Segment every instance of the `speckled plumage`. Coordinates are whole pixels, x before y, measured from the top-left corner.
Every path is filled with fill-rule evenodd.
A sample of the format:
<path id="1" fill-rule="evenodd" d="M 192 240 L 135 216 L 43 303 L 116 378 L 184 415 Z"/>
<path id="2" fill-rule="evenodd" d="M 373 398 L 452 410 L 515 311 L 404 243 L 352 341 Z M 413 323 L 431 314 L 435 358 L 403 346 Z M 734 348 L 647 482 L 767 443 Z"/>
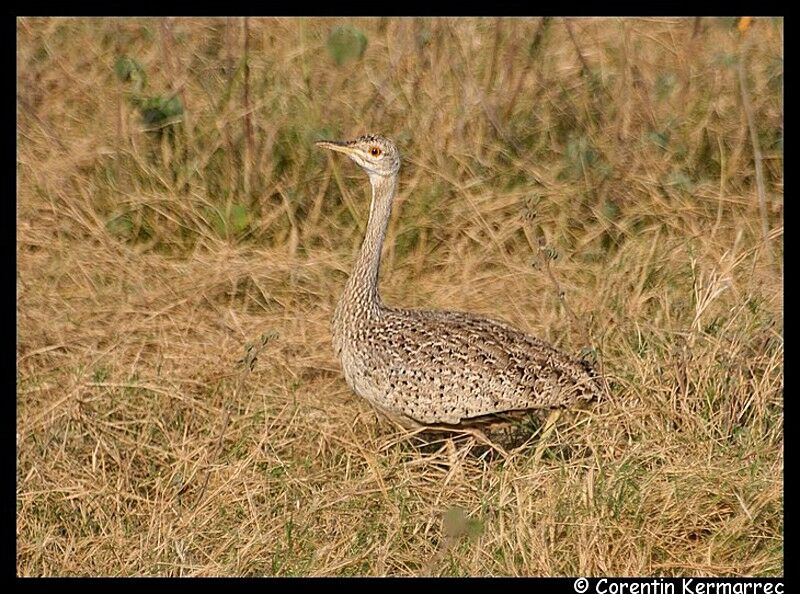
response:
<path id="1" fill-rule="evenodd" d="M 506 324 L 463 312 L 398 309 L 384 306 L 377 291 L 381 251 L 396 189 L 400 158 L 394 143 L 381 135 L 368 135 L 346 142 L 319 141 L 318 146 L 345 153 L 368 173 L 373 192 L 366 235 L 351 275 L 334 313 L 332 324 L 334 349 L 341 362 L 346 380 L 353 390 L 386 414 L 407 425 L 456 425 L 503 412 L 568 406 L 593 399 L 599 394 L 599 387 L 589 366 L 539 339 L 516 330 Z"/>

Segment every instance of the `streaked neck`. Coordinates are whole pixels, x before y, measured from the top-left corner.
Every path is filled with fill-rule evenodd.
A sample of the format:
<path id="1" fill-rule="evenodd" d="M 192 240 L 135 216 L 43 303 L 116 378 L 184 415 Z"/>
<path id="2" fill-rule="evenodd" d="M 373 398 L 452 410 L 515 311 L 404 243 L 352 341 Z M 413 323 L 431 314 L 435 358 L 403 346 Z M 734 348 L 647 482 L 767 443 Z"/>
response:
<path id="1" fill-rule="evenodd" d="M 376 314 L 382 306 L 378 289 L 381 254 L 397 184 L 397 176 L 381 176 L 372 174 L 370 178 L 372 189 L 372 198 L 366 234 L 341 300 L 346 300 L 355 306 L 356 311 L 362 311 L 368 314 Z"/>

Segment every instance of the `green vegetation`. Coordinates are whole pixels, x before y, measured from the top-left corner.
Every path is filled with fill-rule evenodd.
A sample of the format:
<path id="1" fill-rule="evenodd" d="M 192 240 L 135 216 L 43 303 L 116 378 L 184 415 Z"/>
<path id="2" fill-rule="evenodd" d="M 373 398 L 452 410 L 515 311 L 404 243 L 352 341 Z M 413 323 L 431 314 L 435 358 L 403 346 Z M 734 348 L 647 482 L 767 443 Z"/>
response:
<path id="1" fill-rule="evenodd" d="M 745 33 L 731 19 L 248 19 L 87 19 L 23 19 L 17 21 L 17 345 L 17 573 L 25 575 L 781 575 L 783 569 L 783 21 L 757 18 Z M 366 179 L 359 169 L 312 146 L 319 138 L 344 138 L 369 131 L 395 138 L 404 156 L 397 206 L 383 260 L 382 291 L 389 304 L 462 309 L 498 318 L 597 361 L 610 385 L 606 397 L 588 410 L 562 415 L 553 432 L 502 459 L 466 438 L 408 437 L 354 396 L 343 380 L 330 343 L 329 320 L 363 235 L 370 205 Z M 755 153 L 740 85 L 741 65 L 763 169 L 764 203 L 760 208 Z"/>

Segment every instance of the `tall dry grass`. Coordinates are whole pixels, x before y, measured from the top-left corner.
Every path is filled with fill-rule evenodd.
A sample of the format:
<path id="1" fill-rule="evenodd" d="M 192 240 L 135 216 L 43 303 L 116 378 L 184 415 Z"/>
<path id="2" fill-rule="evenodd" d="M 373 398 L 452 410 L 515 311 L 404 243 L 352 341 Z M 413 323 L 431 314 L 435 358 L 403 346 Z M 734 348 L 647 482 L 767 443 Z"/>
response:
<path id="1" fill-rule="evenodd" d="M 776 575 L 783 573 L 783 187 L 782 20 L 759 19 L 744 33 L 729 19 L 247 19 L 25 19 L 18 20 L 17 373 L 17 572 L 22 575 L 421 575 L 571 575 L 575 574 Z M 314 149 L 314 139 L 379 131 L 396 138 L 404 156 L 399 202 L 383 259 L 382 288 L 387 303 L 468 310 L 504 319 L 571 352 L 593 348 L 610 386 L 606 397 L 590 410 L 562 418 L 551 435 L 503 458 L 480 452 L 470 440 L 406 438 L 348 391 L 331 350 L 328 320 L 360 243 L 367 216 L 366 179 L 356 167 Z M 763 206 L 759 204 L 756 164 L 742 90 L 749 101 L 763 172 Z"/>

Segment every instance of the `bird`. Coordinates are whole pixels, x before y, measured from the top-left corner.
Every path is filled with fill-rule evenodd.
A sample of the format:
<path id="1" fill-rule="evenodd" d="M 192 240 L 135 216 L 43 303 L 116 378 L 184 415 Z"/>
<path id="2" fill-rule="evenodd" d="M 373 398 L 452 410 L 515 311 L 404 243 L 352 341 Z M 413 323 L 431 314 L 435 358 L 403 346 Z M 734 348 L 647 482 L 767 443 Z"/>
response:
<path id="1" fill-rule="evenodd" d="M 499 321 L 461 311 L 406 309 L 384 305 L 379 290 L 381 254 L 396 193 L 401 162 L 399 150 L 391 139 L 379 134 L 367 134 L 347 141 L 321 140 L 314 142 L 318 147 L 346 155 L 366 172 L 370 182 L 372 194 L 366 231 L 361 247 L 331 320 L 332 342 L 347 384 L 359 396 L 370 402 L 375 409 L 407 428 L 466 427 L 501 414 L 541 409 L 553 411 L 584 404 L 600 395 L 599 377 L 588 363 L 565 353 L 548 343 Z"/>

